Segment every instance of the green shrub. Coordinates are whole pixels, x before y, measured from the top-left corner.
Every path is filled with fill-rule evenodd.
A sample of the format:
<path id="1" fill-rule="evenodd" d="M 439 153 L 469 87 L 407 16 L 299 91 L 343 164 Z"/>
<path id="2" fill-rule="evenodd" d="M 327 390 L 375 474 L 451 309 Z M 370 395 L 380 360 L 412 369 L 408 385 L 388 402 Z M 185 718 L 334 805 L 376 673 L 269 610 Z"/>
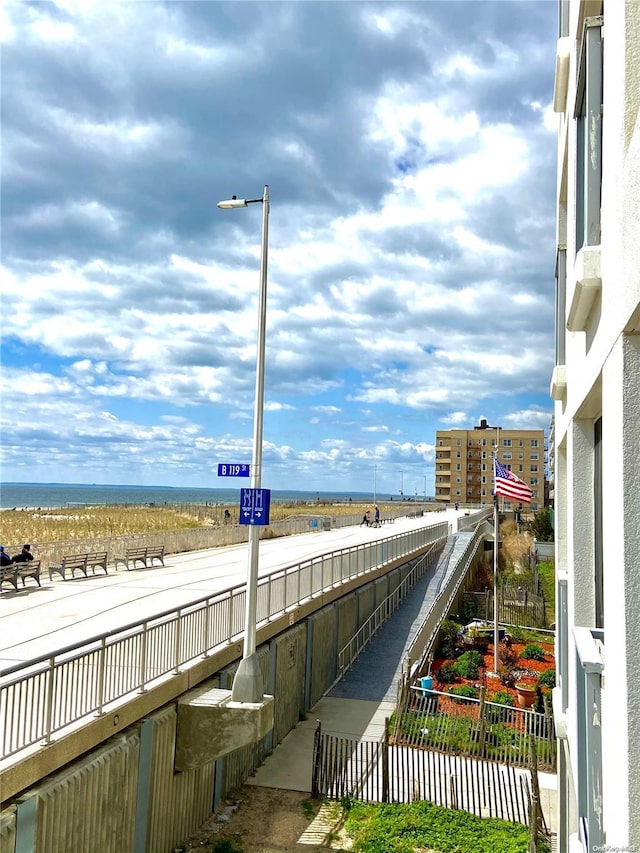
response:
<path id="1" fill-rule="evenodd" d="M 446 684 L 451 684 L 458 680 L 458 673 L 456 664 L 451 662 L 446 662 L 440 666 L 440 667 L 435 674 L 439 682 Z"/>
<path id="2" fill-rule="evenodd" d="M 479 690 L 477 687 L 470 685 L 460 685 L 449 688 L 448 694 L 456 696 L 477 699 L 479 694 Z"/>
<path id="3" fill-rule="evenodd" d="M 443 620 L 440 626 L 438 636 L 438 646 L 441 656 L 445 658 L 456 658 L 460 652 L 458 647 L 460 631 L 462 626 L 458 623 L 451 620 Z"/>
<path id="4" fill-rule="evenodd" d="M 463 653 L 458 659 L 455 666 L 458 673 L 461 677 L 473 680 L 479 678 L 479 668 L 484 662 L 483 656 L 477 651 L 469 651 Z"/>
<path id="5" fill-rule="evenodd" d="M 529 634 L 527 630 L 521 627 L 517 626 L 510 626 L 508 630 L 509 636 L 512 642 L 523 643 L 527 642 Z"/>
<path id="6" fill-rule="evenodd" d="M 545 653 L 541 646 L 534 644 L 526 645 L 521 654 L 521 658 L 539 661 L 545 661 Z"/>
<path id="7" fill-rule="evenodd" d="M 497 704 L 508 706 L 514 706 L 514 701 L 512 695 L 507 691 L 497 691 L 494 693 L 489 695 L 487 701 Z"/>
<path id="8" fill-rule="evenodd" d="M 556 672 L 555 667 L 547 670 L 541 674 L 538 680 L 538 685 L 552 689 L 556 686 Z"/>

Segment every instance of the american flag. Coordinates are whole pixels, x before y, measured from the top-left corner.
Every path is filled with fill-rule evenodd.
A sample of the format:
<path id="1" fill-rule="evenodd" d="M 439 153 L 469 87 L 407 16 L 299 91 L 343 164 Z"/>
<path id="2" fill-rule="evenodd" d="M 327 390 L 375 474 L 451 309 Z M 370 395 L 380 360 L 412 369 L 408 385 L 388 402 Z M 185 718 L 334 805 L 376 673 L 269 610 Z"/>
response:
<path id="1" fill-rule="evenodd" d="M 501 463 L 500 463 L 496 455 L 494 458 L 494 487 L 495 493 L 510 499 L 531 504 L 532 496 L 532 490 L 520 479 L 511 471 Z"/>

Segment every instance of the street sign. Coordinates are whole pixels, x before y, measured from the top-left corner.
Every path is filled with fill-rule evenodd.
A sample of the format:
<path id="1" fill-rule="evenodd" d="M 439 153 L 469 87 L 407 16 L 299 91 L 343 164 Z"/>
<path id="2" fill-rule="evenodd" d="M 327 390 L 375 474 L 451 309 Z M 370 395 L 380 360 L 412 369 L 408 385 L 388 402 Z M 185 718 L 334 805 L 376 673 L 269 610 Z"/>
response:
<path id="1" fill-rule="evenodd" d="M 269 525 L 270 489 L 254 488 L 241 488 L 239 519 L 239 524 L 260 525 Z"/>
<path id="2" fill-rule="evenodd" d="M 250 477 L 250 464 L 226 463 L 222 464 L 218 464 L 218 476 L 223 477 Z"/>

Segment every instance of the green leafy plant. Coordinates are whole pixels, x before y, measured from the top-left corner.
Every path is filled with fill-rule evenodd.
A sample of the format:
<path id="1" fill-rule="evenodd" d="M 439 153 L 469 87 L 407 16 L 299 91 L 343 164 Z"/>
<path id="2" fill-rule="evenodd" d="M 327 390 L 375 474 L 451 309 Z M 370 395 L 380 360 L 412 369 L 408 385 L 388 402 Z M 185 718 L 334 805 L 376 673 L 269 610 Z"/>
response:
<path id="1" fill-rule="evenodd" d="M 553 541 L 554 537 L 554 532 L 550 507 L 545 507 L 536 513 L 533 520 L 530 524 L 530 530 L 537 540 L 542 541 Z"/>
<path id="2" fill-rule="evenodd" d="M 479 694 L 479 690 L 477 687 L 470 685 L 460 685 L 451 687 L 448 691 L 448 694 L 459 697 L 472 698 L 477 699 Z"/>
<path id="3" fill-rule="evenodd" d="M 555 667 L 547 670 L 540 675 L 538 679 L 538 685 L 551 689 L 553 689 L 556 685 L 556 672 Z"/>
<path id="4" fill-rule="evenodd" d="M 473 680 L 479 678 L 479 668 L 483 665 L 484 661 L 483 657 L 479 651 L 466 651 L 458 659 L 455 666 L 458 673 L 461 677 Z"/>
<path id="5" fill-rule="evenodd" d="M 459 637 L 461 629 L 461 625 L 451 620 L 443 620 L 440 625 L 437 643 L 441 656 L 445 658 L 454 658 L 458 656 L 459 652 Z"/>
<path id="6" fill-rule="evenodd" d="M 305 819 L 312 820 L 315 816 L 315 809 L 313 804 L 308 800 L 304 800 L 301 804 L 302 809 Z"/>
<path id="7" fill-rule="evenodd" d="M 545 661 L 545 653 L 541 646 L 534 644 L 526 645 L 521 654 L 521 658 L 539 661 Z"/>
<path id="8" fill-rule="evenodd" d="M 451 684 L 458 680 L 458 672 L 456 664 L 452 662 L 445 662 L 440 667 L 435 674 L 439 682 L 446 684 Z"/>
<path id="9" fill-rule="evenodd" d="M 448 809 L 420 799 L 409 804 L 388 804 L 372 805 L 360 803 L 354 806 L 347 818 L 345 828 L 353 843 L 352 850 L 356 853 L 413 853 L 417 850 L 432 850 L 441 853 L 476 853 L 481 850 L 496 853 L 525 853 L 528 849 L 529 831 L 528 827 L 494 818 L 479 818 L 464 811 Z M 539 849 L 540 853 L 547 853 L 549 847 L 541 837 Z"/>
<path id="10" fill-rule="evenodd" d="M 495 691 L 497 692 L 488 695 L 487 701 L 497 704 L 508 706 L 514 706 L 514 701 L 512 695 L 507 691 Z"/>

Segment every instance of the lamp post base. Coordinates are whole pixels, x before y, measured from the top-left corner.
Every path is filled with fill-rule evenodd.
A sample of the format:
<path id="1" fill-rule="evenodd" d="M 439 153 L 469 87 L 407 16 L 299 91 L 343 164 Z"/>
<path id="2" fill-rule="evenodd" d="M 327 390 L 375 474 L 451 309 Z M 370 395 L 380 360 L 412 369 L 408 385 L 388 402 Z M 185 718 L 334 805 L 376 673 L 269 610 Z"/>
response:
<path id="1" fill-rule="evenodd" d="M 233 702 L 256 703 L 262 702 L 264 694 L 264 688 L 262 674 L 257 654 L 255 651 L 253 654 L 241 660 L 232 685 L 231 698 Z"/>

